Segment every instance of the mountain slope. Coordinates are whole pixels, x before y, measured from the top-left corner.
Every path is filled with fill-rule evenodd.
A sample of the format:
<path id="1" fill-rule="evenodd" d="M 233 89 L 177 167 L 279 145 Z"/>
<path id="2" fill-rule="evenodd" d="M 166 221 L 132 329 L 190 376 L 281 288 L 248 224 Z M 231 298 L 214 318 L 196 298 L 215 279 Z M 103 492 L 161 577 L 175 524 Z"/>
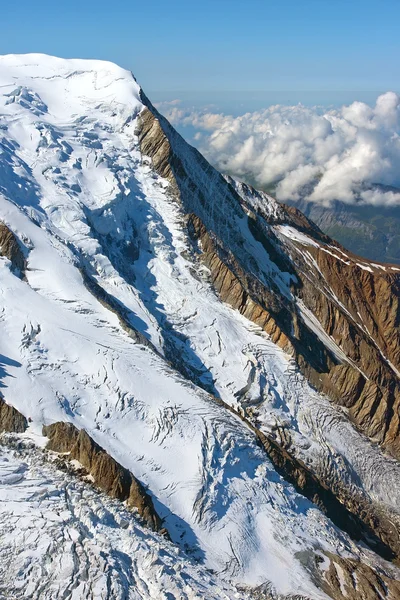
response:
<path id="1" fill-rule="evenodd" d="M 145 99 L 150 108 L 143 118 L 139 136 L 143 151 L 151 154 L 156 169 L 172 182 L 174 191 L 187 214 L 192 215 L 191 226 L 197 239 L 207 238 L 206 262 L 211 269 L 214 283 L 223 298 L 264 328 L 280 346 L 294 355 L 299 365 L 313 384 L 350 409 L 352 416 L 361 429 L 380 442 L 395 456 L 399 457 L 399 397 L 400 348 L 399 267 L 376 264 L 352 255 L 324 234 L 298 211 L 279 205 L 266 194 L 256 193 L 244 184 L 237 185 L 230 179 L 226 185 L 222 176 L 211 167 L 196 150 L 187 146 L 182 139 Z M 317 328 L 310 321 L 309 311 L 315 315 L 319 324 Z M 204 182 L 206 193 L 211 195 L 210 202 L 205 202 Z M 148 135 L 150 144 L 144 143 Z"/>
<path id="2" fill-rule="evenodd" d="M 197 565 L 175 547 L 139 524 L 132 514 L 118 503 L 98 494 L 83 482 L 77 481 L 73 474 L 58 470 L 41 455 L 29 441 L 25 440 L 16 451 L 5 449 L 0 456 L 0 494 L 2 499 L 0 513 L 2 579 L 0 583 L 0 597 L 7 598 L 53 599 L 60 597 L 125 599 L 129 597 L 135 600 L 153 598 L 164 600 L 174 597 L 190 600 L 205 597 L 216 600 L 234 598 L 238 593 L 236 589 L 202 567 Z M 243 589 L 240 596 L 245 599 L 251 598 Z M 10 440 L 12 447 L 15 440 Z"/>
<path id="3" fill-rule="evenodd" d="M 381 577 L 385 582 L 383 598 L 396 598 L 396 571 L 385 559 L 399 555 L 399 465 L 351 425 L 346 415 L 315 387 L 345 406 L 359 427 L 398 457 L 398 274 L 395 268 L 377 266 L 349 255 L 297 212 L 284 209 L 271 198 L 221 176 L 159 116 L 129 73 L 109 63 L 29 55 L 0 57 L 0 177 L 1 263 L 0 267 L 1 327 L 1 382 L 3 398 L 29 420 L 28 437 L 43 445 L 42 425 L 66 421 L 87 432 L 94 442 L 145 486 L 172 541 L 154 542 L 173 552 L 173 545 L 218 574 L 227 597 L 234 597 L 233 585 L 259 587 L 258 594 L 298 594 L 308 598 L 358 598 L 367 581 L 372 582 L 364 598 L 373 598 Z M 57 577 L 57 594 L 74 597 L 62 577 Z M 342 531 L 332 523 L 332 503 L 341 512 Z M 336 573 L 353 572 L 353 590 Z M 124 584 L 129 597 L 135 597 L 133 580 Z M 15 530 L 24 540 L 23 524 L 15 522 Z M 180 576 L 170 573 L 179 591 Z M 361 540 L 385 558 L 354 541 Z M 49 598 L 52 583 L 43 582 Z"/>

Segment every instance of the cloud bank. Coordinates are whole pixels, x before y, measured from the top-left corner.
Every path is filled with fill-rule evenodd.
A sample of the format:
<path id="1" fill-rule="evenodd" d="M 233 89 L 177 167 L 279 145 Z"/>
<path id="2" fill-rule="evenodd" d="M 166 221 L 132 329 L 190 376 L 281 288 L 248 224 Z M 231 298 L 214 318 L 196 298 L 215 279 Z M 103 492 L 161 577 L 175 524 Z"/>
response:
<path id="1" fill-rule="evenodd" d="M 337 199 L 349 204 L 356 203 L 391 206 L 400 205 L 400 191 L 386 189 L 379 186 L 400 186 L 400 96 L 392 91 L 379 96 L 374 107 L 361 102 L 324 112 L 317 108 L 308 108 L 302 105 L 288 106 L 276 105 L 263 110 L 236 117 L 205 111 L 185 110 L 176 102 L 158 106 L 172 123 L 194 127 L 196 144 L 205 156 L 220 170 L 264 188 L 276 186 L 275 195 L 281 200 L 296 200 L 304 198 L 326 205 Z"/>

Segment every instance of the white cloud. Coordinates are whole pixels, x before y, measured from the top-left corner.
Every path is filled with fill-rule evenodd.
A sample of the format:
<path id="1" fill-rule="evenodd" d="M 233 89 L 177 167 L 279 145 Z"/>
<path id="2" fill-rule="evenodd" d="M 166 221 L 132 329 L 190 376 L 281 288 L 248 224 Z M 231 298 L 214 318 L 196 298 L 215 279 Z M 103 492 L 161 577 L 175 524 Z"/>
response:
<path id="1" fill-rule="evenodd" d="M 211 162 L 220 170 L 251 181 L 261 187 L 276 185 L 276 196 L 282 200 L 298 199 L 300 194 L 318 202 L 327 204 L 336 199 L 349 203 L 360 202 L 378 205 L 400 205 L 400 193 L 374 188 L 366 192 L 366 187 L 376 184 L 400 187 L 400 98 L 395 92 L 387 92 L 377 98 L 375 108 L 359 102 L 333 110 L 323 112 L 316 108 L 308 108 L 301 105 L 287 107 L 278 105 L 237 117 L 206 111 L 187 110 L 177 106 L 165 107 L 164 113 L 175 124 L 190 125 L 198 131 L 196 139 L 200 149 Z"/>
<path id="2" fill-rule="evenodd" d="M 390 191 L 383 191 L 372 189 L 374 190 L 368 190 L 361 192 L 361 196 L 365 204 L 377 205 L 394 206 L 400 206 L 400 192 Z"/>
<path id="3" fill-rule="evenodd" d="M 156 103 L 154 105 L 157 109 L 164 110 L 169 108 L 170 107 L 178 105 L 182 102 L 181 101 L 180 99 L 175 99 L 168 101 L 164 101 Z"/>

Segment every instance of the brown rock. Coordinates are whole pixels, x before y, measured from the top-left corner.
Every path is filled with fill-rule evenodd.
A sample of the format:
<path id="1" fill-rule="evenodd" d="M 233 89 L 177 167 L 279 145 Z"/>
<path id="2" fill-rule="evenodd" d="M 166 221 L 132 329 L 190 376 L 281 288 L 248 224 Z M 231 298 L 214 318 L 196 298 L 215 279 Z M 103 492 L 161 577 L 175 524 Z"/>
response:
<path id="1" fill-rule="evenodd" d="M 396 457 L 400 459 L 400 274 L 386 267 L 380 268 L 366 260 L 352 255 L 323 233 L 298 210 L 281 206 L 275 215 L 263 209 L 262 194 L 245 185 L 236 187 L 214 170 L 196 150 L 190 147 L 143 96 L 147 108 L 142 113 L 138 134 L 142 152 L 152 159 L 155 170 L 170 181 L 173 198 L 179 202 L 187 219 L 187 228 L 195 250 L 210 270 L 213 286 L 222 299 L 265 330 L 272 340 L 295 359 L 299 368 L 313 386 L 347 409 L 347 414 L 362 431 Z M 346 490 L 335 488 L 338 484 L 328 476 L 320 485 L 329 489 L 339 503 L 359 518 L 398 556 L 400 547 L 397 527 L 375 507 L 363 505 Z M 299 488 L 312 491 L 311 478 L 289 457 L 284 457 L 279 448 L 269 448 L 269 453 Z M 318 242 L 318 246 L 307 245 L 307 260 L 303 245 L 295 240 L 281 239 L 272 227 L 281 224 L 292 225 Z M 270 260 L 266 269 L 247 249 L 242 232 L 247 223 L 248 234 L 263 246 Z M 299 299 L 316 318 L 323 332 L 317 335 L 304 318 L 298 307 Z M 276 272 L 291 275 L 291 298 L 284 294 L 277 284 Z M 256 208 L 247 201 L 246 193 L 259 198 Z M 339 348 L 333 352 L 329 339 Z"/>
<path id="2" fill-rule="evenodd" d="M 13 407 L 9 405 L 0 397 L 0 432 L 6 432 L 23 433 L 27 429 L 28 425 L 27 419 L 18 411 Z"/>
<path id="3" fill-rule="evenodd" d="M 18 270 L 23 276 L 25 269 L 26 263 L 24 255 L 17 239 L 14 234 L 4 223 L 0 222 L 0 255 L 7 257 L 11 261 L 13 268 Z"/>
<path id="4" fill-rule="evenodd" d="M 322 589 L 335 600 L 398 600 L 400 597 L 400 583 L 392 576 L 378 567 L 374 569 L 359 561 L 354 560 L 341 557 L 328 553 L 327 555 L 330 561 L 329 567 L 323 574 L 320 581 Z"/>
<path id="5" fill-rule="evenodd" d="M 327 394 L 335 401 L 350 409 L 349 415 L 361 430 L 380 443 L 394 456 L 400 459 L 400 277 L 397 271 L 378 267 L 366 260 L 354 256 L 324 234 L 297 209 L 281 205 L 279 215 L 270 217 L 259 202 L 256 210 L 246 202 L 246 196 L 240 197 L 232 185 L 210 166 L 204 158 L 184 141 L 143 95 L 143 102 L 147 107 L 140 115 L 138 134 L 142 152 L 152 159 L 155 170 L 170 182 L 172 194 L 188 216 L 188 230 L 199 240 L 202 256 L 211 271 L 213 284 L 223 300 L 229 303 L 263 328 L 277 344 L 293 356 L 304 374 L 316 388 Z M 293 275 L 292 291 L 317 318 L 326 334 L 332 338 L 347 358 L 340 361 L 303 320 L 295 303 L 282 295 L 273 277 L 263 274 L 269 281 L 268 286 L 260 284 L 260 278 L 252 276 L 252 265 L 262 270 L 262 266 L 245 250 L 237 222 L 248 221 L 249 232 L 267 251 L 271 261 L 282 271 Z M 319 247 L 307 245 L 307 252 L 312 256 L 313 264 L 304 258 L 304 246 L 294 240 L 279 240 L 270 226 L 283 223 L 291 225 L 318 241 Z M 246 194 L 261 195 L 249 186 L 241 185 Z"/>
<path id="6" fill-rule="evenodd" d="M 58 422 L 51 425 L 43 427 L 43 434 L 50 438 L 46 448 L 55 452 L 68 453 L 67 460 L 77 460 L 93 478 L 95 485 L 112 497 L 122 501 L 126 500 L 129 507 L 137 509 L 140 515 L 150 528 L 157 531 L 161 531 L 161 521 L 156 512 L 151 498 L 147 493 L 141 483 L 135 478 L 133 474 L 117 462 L 107 453 L 89 436 L 85 430 L 79 430 L 70 423 Z"/>

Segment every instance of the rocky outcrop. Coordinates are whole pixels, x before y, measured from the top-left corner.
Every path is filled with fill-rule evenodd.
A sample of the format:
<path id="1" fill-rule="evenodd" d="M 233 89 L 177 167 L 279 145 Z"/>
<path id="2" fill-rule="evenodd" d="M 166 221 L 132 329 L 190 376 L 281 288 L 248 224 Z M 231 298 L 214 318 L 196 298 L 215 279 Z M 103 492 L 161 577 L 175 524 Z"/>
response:
<path id="1" fill-rule="evenodd" d="M 16 409 L 7 403 L 0 397 L 0 433 L 4 432 L 17 433 L 23 433 L 27 429 L 28 425 L 27 419 Z"/>
<path id="2" fill-rule="evenodd" d="M 174 159 L 173 153 L 168 140 L 162 128 L 158 119 L 155 119 L 151 111 L 146 109 L 140 114 L 140 124 L 137 133 L 143 155 L 151 156 L 153 165 L 158 174 L 168 180 L 171 186 L 171 191 L 173 195 L 178 195 L 179 191 L 171 164 Z"/>
<path id="3" fill-rule="evenodd" d="M 120 324 L 122 328 L 135 342 L 152 349 L 152 351 L 158 354 L 158 352 L 154 345 L 141 333 L 136 329 L 133 326 L 131 322 L 131 313 L 125 306 L 114 297 L 103 289 L 82 267 L 80 271 L 85 286 L 96 299 L 106 308 L 117 315 Z"/>
<path id="4" fill-rule="evenodd" d="M 256 293 L 252 294 L 248 291 L 252 283 L 248 275 L 233 256 L 229 256 L 229 265 L 220 258 L 221 254 L 215 241 L 206 229 L 204 225 L 195 214 L 188 215 L 187 225 L 190 236 L 201 244 L 201 258 L 210 271 L 212 283 L 222 300 L 238 310 L 246 317 L 264 329 L 270 336 L 273 342 L 290 354 L 295 355 L 295 349 L 289 338 L 278 325 L 278 314 L 284 321 L 290 314 L 285 306 L 280 306 L 276 299 L 276 294 L 275 290 L 264 291 L 267 297 L 265 302 L 261 303 L 255 299 Z M 268 311 L 265 305 L 269 302 L 273 308 Z"/>
<path id="5" fill-rule="evenodd" d="M 307 251 L 318 267 L 313 272 L 304 259 L 304 248 L 299 243 L 291 242 L 290 247 L 297 270 L 302 279 L 302 286 L 297 295 L 311 313 L 316 316 L 322 328 L 345 356 L 346 360 L 334 361 L 319 377 L 307 372 L 307 365 L 301 366 L 315 386 L 328 394 L 333 400 L 349 409 L 349 415 L 363 432 L 384 446 L 393 456 L 400 458 L 400 279 L 398 273 L 388 267 L 375 265 L 353 256 L 337 245 L 325 247 L 308 246 Z"/>
<path id="6" fill-rule="evenodd" d="M 201 257 L 210 270 L 212 282 L 221 299 L 240 311 L 246 317 L 262 327 L 275 343 L 296 359 L 297 363 L 314 387 L 327 394 L 339 404 L 349 409 L 348 414 L 360 428 L 374 440 L 379 442 L 396 457 L 400 457 L 399 434 L 400 395 L 398 379 L 391 362 L 398 364 L 398 354 L 400 346 L 398 320 L 399 316 L 399 305 L 398 276 L 383 271 L 374 274 L 374 279 L 370 272 L 347 264 L 347 274 L 332 274 L 335 265 L 322 250 L 311 247 L 308 252 L 314 251 L 315 261 L 319 260 L 320 274 L 329 269 L 322 281 L 329 281 L 331 299 L 308 269 L 308 275 L 298 292 L 298 296 L 318 319 L 327 333 L 349 359 L 341 363 L 312 331 L 308 329 L 295 307 L 286 302 L 278 303 L 275 291 L 265 290 L 259 284 L 255 285 L 234 258 L 230 257 L 229 266 L 220 257 L 217 245 L 198 217 L 191 214 L 188 218 L 188 228 L 194 238 L 200 242 L 202 251 Z M 390 356 L 391 361 L 387 363 L 378 344 L 385 345 L 385 356 Z M 381 306 L 374 300 L 377 295 L 385 300 Z M 338 299 L 339 307 L 332 301 L 332 297 Z M 370 336 L 367 331 L 376 331 L 376 335 Z M 346 291 L 340 289 L 346 281 Z"/>
<path id="7" fill-rule="evenodd" d="M 14 233 L 2 222 L 0 222 L 0 256 L 5 256 L 11 261 L 13 269 L 17 271 L 21 276 L 24 274 L 26 263 L 25 258 L 19 243 Z"/>
<path id="8" fill-rule="evenodd" d="M 342 557 L 328 553 L 329 566 L 323 573 L 319 582 L 322 588 L 329 596 L 335 600 L 397 600 L 400 596 L 400 582 L 393 576 L 378 567 L 374 569 L 367 565 L 355 560 Z"/>
<path id="9" fill-rule="evenodd" d="M 155 510 L 151 497 L 147 493 L 141 483 L 134 477 L 132 473 L 117 462 L 95 442 L 83 429 L 79 431 L 72 423 L 58 422 L 43 427 L 43 434 L 49 438 L 47 449 L 60 453 L 68 453 L 66 457 L 69 460 L 77 460 L 92 477 L 95 485 L 112 497 L 126 502 L 128 507 L 137 509 L 138 513 L 150 528 L 156 531 L 166 532 L 162 528 L 161 521 Z"/>

